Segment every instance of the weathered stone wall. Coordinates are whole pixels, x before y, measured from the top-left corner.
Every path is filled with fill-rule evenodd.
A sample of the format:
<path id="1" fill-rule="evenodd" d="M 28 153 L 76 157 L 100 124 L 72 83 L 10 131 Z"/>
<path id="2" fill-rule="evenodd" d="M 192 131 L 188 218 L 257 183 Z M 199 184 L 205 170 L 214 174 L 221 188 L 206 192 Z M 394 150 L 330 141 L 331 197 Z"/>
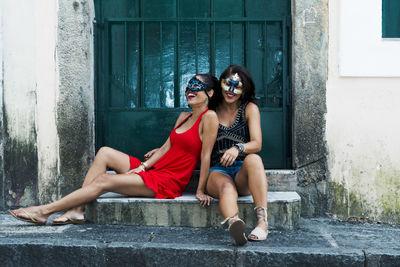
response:
<path id="1" fill-rule="evenodd" d="M 60 177 L 60 187 L 61 195 L 64 195 L 81 186 L 84 176 L 88 169 L 91 160 L 94 155 L 94 93 L 93 84 L 94 80 L 93 53 L 93 31 L 94 5 L 91 0 L 72 1 L 70 0 L 59 0 L 57 53 L 59 73 L 59 91 L 57 111 L 57 129 L 59 137 Z"/>
<path id="2" fill-rule="evenodd" d="M 340 7 L 338 2 L 332 2 L 330 9 L 330 17 L 329 72 L 329 77 L 327 85 L 327 104 L 328 110 L 326 118 L 326 137 L 329 154 L 329 210 L 332 215 L 345 219 L 352 217 L 367 219 L 400 225 L 400 127 L 398 123 L 400 111 L 400 77 L 387 78 L 383 77 L 341 77 L 339 71 L 340 63 L 340 45 L 339 41 L 340 29 Z"/>
<path id="3" fill-rule="evenodd" d="M 293 157 L 293 166 L 297 171 L 298 183 L 297 192 L 302 196 L 302 216 L 314 216 L 323 215 L 326 211 L 327 206 L 326 183 L 326 175 L 327 171 L 326 164 L 325 125 L 326 101 L 326 86 L 328 62 L 328 0 L 292 0 L 292 21 L 293 25 L 292 40 L 292 75 L 293 97 L 293 145 L 292 149 Z"/>

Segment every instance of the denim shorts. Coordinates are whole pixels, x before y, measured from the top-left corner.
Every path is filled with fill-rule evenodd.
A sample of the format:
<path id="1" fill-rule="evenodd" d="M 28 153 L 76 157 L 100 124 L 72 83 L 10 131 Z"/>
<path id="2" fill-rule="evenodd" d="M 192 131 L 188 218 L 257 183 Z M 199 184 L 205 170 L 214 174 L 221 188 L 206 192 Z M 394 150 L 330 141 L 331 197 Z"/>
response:
<path id="1" fill-rule="evenodd" d="M 225 174 L 229 175 L 233 180 L 235 179 L 236 175 L 241 168 L 243 163 L 243 161 L 234 161 L 233 165 L 227 167 L 223 167 L 220 163 L 218 163 L 210 168 L 209 172 L 211 173 L 213 171 L 218 171 Z"/>

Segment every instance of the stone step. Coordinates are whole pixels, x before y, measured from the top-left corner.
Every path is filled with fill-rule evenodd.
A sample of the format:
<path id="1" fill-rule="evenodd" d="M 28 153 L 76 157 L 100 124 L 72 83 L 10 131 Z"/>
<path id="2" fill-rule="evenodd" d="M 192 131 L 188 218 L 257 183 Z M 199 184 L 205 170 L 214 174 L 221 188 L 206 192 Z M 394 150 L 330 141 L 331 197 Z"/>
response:
<path id="1" fill-rule="evenodd" d="M 145 226 L 169 226 L 202 227 L 221 227 L 220 223 L 223 219 L 220 214 L 218 200 L 214 199 L 209 207 L 200 207 L 199 203 L 193 193 L 184 193 L 184 195 L 175 199 L 160 199 L 133 197 L 127 197 L 113 193 L 108 193 L 103 195 L 95 201 L 88 205 L 86 211 L 86 218 L 90 221 L 99 224 L 111 224 Z M 300 196 L 295 192 L 268 192 L 268 220 L 270 229 L 283 229 L 290 230 L 298 228 L 300 217 Z M 251 196 L 247 196 L 238 198 L 239 216 L 245 221 L 248 228 L 255 227 L 257 220 L 254 209 L 253 200 Z"/>
<path id="2" fill-rule="evenodd" d="M 27 266 L 134 266 L 236 266 L 240 267 L 269 266 L 358 266 L 362 267 L 383 266 L 399 266 L 400 258 L 400 227 L 382 224 L 358 223 L 348 223 L 325 218 L 301 219 L 300 229 L 292 231 L 271 230 L 267 240 L 262 242 L 248 242 L 244 247 L 237 247 L 225 229 L 215 228 L 165 227 L 106 225 L 93 224 L 54 226 L 37 226 L 18 221 L 7 212 L 0 212 L 0 267 Z M 251 229 L 247 229 L 246 234 L 250 233 Z"/>
<path id="3" fill-rule="evenodd" d="M 268 179 L 268 183 L 269 191 L 296 191 L 298 182 L 297 181 L 297 174 L 295 170 L 265 170 Z M 196 191 L 199 177 L 199 172 L 197 169 L 193 174 L 193 175 L 188 185 L 185 190 L 185 192 L 189 192 L 193 193 Z"/>

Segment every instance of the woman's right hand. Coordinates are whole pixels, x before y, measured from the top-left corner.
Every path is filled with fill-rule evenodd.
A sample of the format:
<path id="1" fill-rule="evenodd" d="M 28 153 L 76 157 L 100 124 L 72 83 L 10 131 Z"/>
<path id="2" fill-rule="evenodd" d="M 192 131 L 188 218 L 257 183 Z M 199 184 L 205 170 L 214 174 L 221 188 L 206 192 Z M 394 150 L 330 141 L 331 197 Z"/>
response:
<path id="1" fill-rule="evenodd" d="M 159 148 L 156 148 L 148 152 L 144 155 L 145 160 L 149 159 L 158 149 L 159 151 Z"/>
<path id="2" fill-rule="evenodd" d="M 200 202 L 200 206 L 204 207 L 207 206 L 205 205 L 210 206 L 211 202 L 213 199 L 212 197 L 199 190 L 197 191 L 196 192 L 196 197 Z"/>
<path id="3" fill-rule="evenodd" d="M 238 149 L 235 147 L 231 147 L 230 149 L 226 150 L 224 154 L 223 155 L 220 160 L 220 164 L 224 167 L 227 167 L 232 165 L 236 159 L 238 157 L 239 153 Z"/>

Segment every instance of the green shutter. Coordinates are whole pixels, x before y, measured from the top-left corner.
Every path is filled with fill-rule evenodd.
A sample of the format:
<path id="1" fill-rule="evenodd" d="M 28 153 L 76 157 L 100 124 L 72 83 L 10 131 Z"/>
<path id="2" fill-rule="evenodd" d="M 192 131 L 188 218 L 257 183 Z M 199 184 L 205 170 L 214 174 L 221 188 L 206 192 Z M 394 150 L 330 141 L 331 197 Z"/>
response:
<path id="1" fill-rule="evenodd" d="M 385 38 L 400 38 L 400 0 L 382 0 L 382 37 Z"/>

